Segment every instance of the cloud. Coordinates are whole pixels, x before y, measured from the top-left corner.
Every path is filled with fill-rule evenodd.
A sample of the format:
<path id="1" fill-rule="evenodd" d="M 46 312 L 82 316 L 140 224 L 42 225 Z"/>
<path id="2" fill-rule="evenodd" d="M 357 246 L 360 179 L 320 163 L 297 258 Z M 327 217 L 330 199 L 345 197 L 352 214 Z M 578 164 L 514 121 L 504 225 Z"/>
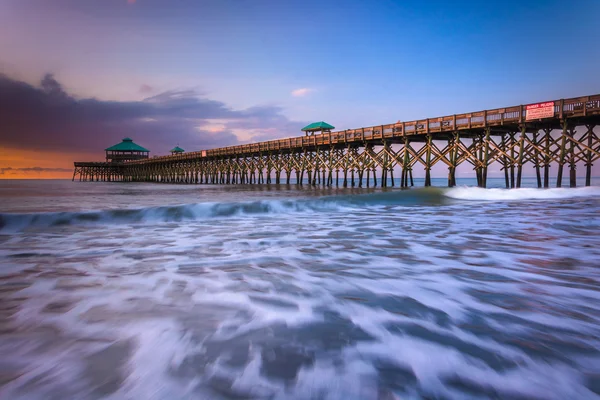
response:
<path id="1" fill-rule="evenodd" d="M 298 88 L 300 89 L 296 89 L 291 92 L 291 95 L 295 97 L 301 97 L 305 96 L 314 91 L 314 89 L 308 88 Z"/>
<path id="2" fill-rule="evenodd" d="M 91 98 L 77 98 L 65 91 L 60 83 L 50 73 L 42 78 L 39 88 L 0 74 L 0 147 L 40 151 L 83 152 L 96 152 L 102 156 L 103 149 L 121 141 L 123 137 L 129 136 L 142 146 L 150 149 L 153 154 L 166 154 L 177 142 L 190 151 L 233 145 L 241 143 L 235 132 L 242 130 L 251 131 L 250 135 L 243 134 L 242 140 L 265 140 L 280 137 L 296 136 L 305 122 L 290 121 L 283 113 L 283 109 L 276 106 L 264 106 L 235 110 L 224 103 L 206 98 L 195 90 L 174 90 L 156 94 L 142 101 L 103 101 Z M 219 129 L 214 128 L 214 120 L 219 120 Z"/>
<path id="3" fill-rule="evenodd" d="M 154 88 L 151 86 L 146 84 L 142 84 L 139 89 L 139 92 L 145 94 L 150 93 L 154 91 Z"/>
<path id="4" fill-rule="evenodd" d="M 0 175 L 5 175 L 8 171 L 12 174 L 20 173 L 27 173 L 58 172 L 72 172 L 72 169 L 60 168 L 48 168 L 36 166 L 34 167 L 18 168 L 14 168 L 10 167 L 0 168 Z"/>

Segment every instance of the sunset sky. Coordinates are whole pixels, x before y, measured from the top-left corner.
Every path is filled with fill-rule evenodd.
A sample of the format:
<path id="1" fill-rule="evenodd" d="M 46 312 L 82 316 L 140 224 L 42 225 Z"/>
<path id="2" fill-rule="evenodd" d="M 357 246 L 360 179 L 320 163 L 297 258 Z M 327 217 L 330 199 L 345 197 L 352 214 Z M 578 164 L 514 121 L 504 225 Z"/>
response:
<path id="1" fill-rule="evenodd" d="M 600 32 L 598 28 L 599 0 L 462 1 L 194 0 L 0 0 L 0 178 L 42 178 L 71 177 L 73 161 L 103 160 L 103 149 L 128 136 L 158 156 L 178 144 L 188 151 L 296 135 L 306 123 L 323 120 L 343 129 L 600 93 Z"/>

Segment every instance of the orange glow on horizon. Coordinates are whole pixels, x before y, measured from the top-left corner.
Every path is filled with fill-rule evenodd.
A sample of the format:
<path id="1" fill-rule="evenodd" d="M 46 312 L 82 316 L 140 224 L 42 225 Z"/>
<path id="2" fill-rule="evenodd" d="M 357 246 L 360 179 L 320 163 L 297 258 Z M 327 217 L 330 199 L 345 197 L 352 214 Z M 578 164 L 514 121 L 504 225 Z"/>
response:
<path id="1" fill-rule="evenodd" d="M 27 150 L 7 148 L 2 147 L 0 150 L 0 179 L 69 179 L 73 176 L 73 161 L 104 161 L 104 152 L 84 153 L 58 152 Z"/>

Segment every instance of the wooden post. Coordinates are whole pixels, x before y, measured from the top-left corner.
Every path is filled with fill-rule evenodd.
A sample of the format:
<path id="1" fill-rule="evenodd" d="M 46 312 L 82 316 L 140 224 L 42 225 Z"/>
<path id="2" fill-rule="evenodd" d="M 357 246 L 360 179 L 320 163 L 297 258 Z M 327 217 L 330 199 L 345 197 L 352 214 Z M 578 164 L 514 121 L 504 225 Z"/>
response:
<path id="1" fill-rule="evenodd" d="M 577 186 L 576 181 L 576 163 L 574 149 L 575 144 L 573 140 L 574 138 L 575 132 L 573 128 L 571 128 L 569 136 L 571 140 L 570 143 L 570 187 L 573 188 Z"/>
<path id="2" fill-rule="evenodd" d="M 490 128 L 486 128 L 485 133 L 485 140 L 484 153 L 483 164 L 484 162 L 482 177 L 482 187 L 485 188 L 487 187 L 487 180 L 488 166 L 489 148 L 490 132 Z M 487 124 L 487 118 L 486 120 L 486 126 Z"/>
<path id="3" fill-rule="evenodd" d="M 549 188 L 549 178 L 550 156 L 550 142 L 551 128 L 546 128 L 548 129 L 544 129 L 545 139 L 544 137 L 545 142 L 544 161 L 544 188 Z"/>
<path id="4" fill-rule="evenodd" d="M 483 145 L 483 141 L 481 135 L 472 139 L 474 145 L 474 153 L 477 158 L 475 168 L 477 183 L 478 188 L 483 186 L 482 178 L 482 167 L 483 151 L 482 149 Z"/>
<path id="5" fill-rule="evenodd" d="M 268 154 L 267 161 L 267 171 L 266 176 L 267 180 L 267 184 L 271 184 L 272 182 L 272 178 L 271 178 L 273 167 L 272 157 L 272 153 L 271 152 Z"/>
<path id="6" fill-rule="evenodd" d="M 510 186 L 509 182 L 508 165 L 508 161 L 507 156 L 504 154 L 502 156 L 502 162 L 504 171 L 505 179 L 505 187 L 508 189 Z M 500 147 L 503 153 L 507 152 L 506 143 L 506 135 L 502 133 Z"/>
<path id="7" fill-rule="evenodd" d="M 452 137 L 448 137 L 448 155 L 451 166 L 448 167 L 448 187 L 452 187 L 452 181 L 453 159 L 453 139 Z"/>
<path id="8" fill-rule="evenodd" d="M 427 146 L 426 153 L 425 178 L 425 187 L 427 187 L 431 186 L 431 152 L 432 136 L 427 134 L 427 138 L 426 145 Z"/>
<path id="9" fill-rule="evenodd" d="M 526 126 L 522 124 L 521 128 L 521 132 L 519 153 L 518 165 L 517 178 L 517 188 L 521 187 L 522 170 L 523 162 L 524 151 L 525 141 L 524 143 L 526 132 Z"/>
<path id="10" fill-rule="evenodd" d="M 373 187 L 376 187 L 377 185 L 377 179 L 376 170 L 376 166 L 374 163 L 373 170 Z"/>
<path id="11" fill-rule="evenodd" d="M 320 183 L 320 171 L 319 154 L 319 150 L 317 147 L 315 157 L 315 171 L 313 181 L 313 186 L 316 186 L 318 182 L 319 185 Z"/>
<path id="12" fill-rule="evenodd" d="M 403 164 L 404 178 L 403 187 L 408 187 L 409 162 L 409 153 L 408 151 L 409 141 L 407 136 L 405 136 L 404 145 L 404 155 Z"/>
<path id="13" fill-rule="evenodd" d="M 522 125 L 523 121 L 523 116 L 524 118 L 523 112 L 524 108 L 523 105 L 520 105 L 519 120 L 519 121 Z"/>
<path id="14" fill-rule="evenodd" d="M 515 154 L 514 150 L 515 140 L 515 135 L 514 133 L 510 133 L 511 158 L 510 163 L 511 163 L 510 170 L 510 174 L 511 188 L 515 188 L 515 179 L 514 162 Z"/>
<path id="15" fill-rule="evenodd" d="M 559 106 L 559 119 L 562 120 L 563 120 L 564 104 L 564 99 L 560 99 Z"/>
<path id="16" fill-rule="evenodd" d="M 538 150 L 539 145 L 538 138 L 538 133 L 536 130 L 533 134 L 533 142 L 535 146 L 533 150 L 534 151 L 535 159 L 535 166 L 537 182 L 537 187 L 540 188 L 542 187 L 541 175 L 539 161 L 540 152 Z"/>
<path id="17" fill-rule="evenodd" d="M 388 163 L 388 155 L 386 151 L 387 149 L 387 143 L 384 142 L 383 149 L 383 163 L 381 173 L 381 186 L 382 188 L 387 186 L 387 179 L 386 175 Z"/>
<path id="18" fill-rule="evenodd" d="M 346 145 L 345 151 L 342 151 L 343 157 L 343 171 L 344 177 L 342 186 L 345 188 L 349 187 L 348 186 L 348 177 L 349 159 L 350 149 L 349 145 Z"/>
<path id="19" fill-rule="evenodd" d="M 450 159 L 451 167 L 449 168 L 450 172 L 449 181 L 449 186 L 452 187 L 456 186 L 456 173 L 458 153 L 458 148 L 460 141 L 460 135 L 458 131 L 454 131 L 454 137 L 451 144 L 452 148 L 450 151 Z M 449 142 L 450 144 L 450 139 Z"/>
<path id="20" fill-rule="evenodd" d="M 562 187 L 563 166 L 564 166 L 565 151 L 567 135 L 567 131 L 568 125 L 566 120 L 563 121 L 562 137 L 558 169 L 556 187 L 558 188 Z M 562 113 L 562 106 L 561 111 Z"/>
<path id="21" fill-rule="evenodd" d="M 400 182 L 400 187 L 406 187 L 407 177 L 408 172 L 406 169 L 406 144 L 403 148 L 402 159 L 402 172 Z"/>
<path id="22" fill-rule="evenodd" d="M 593 143 L 594 131 L 595 125 L 586 125 L 587 130 L 588 140 L 587 146 L 588 148 L 586 158 L 586 181 L 585 185 L 590 187 L 591 183 L 591 179 L 592 161 L 592 154 L 591 150 Z"/>

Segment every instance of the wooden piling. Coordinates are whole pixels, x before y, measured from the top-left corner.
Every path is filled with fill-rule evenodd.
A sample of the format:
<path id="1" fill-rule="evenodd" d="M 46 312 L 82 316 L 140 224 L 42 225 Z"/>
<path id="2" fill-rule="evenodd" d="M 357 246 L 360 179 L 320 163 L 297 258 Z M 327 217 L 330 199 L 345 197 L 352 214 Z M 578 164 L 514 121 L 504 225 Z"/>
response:
<path id="1" fill-rule="evenodd" d="M 586 125 L 587 131 L 587 138 L 586 161 L 586 181 L 585 185 L 590 187 L 591 183 L 592 161 L 593 160 L 592 155 L 592 150 L 594 135 L 594 131 L 595 125 Z"/>
<path id="2" fill-rule="evenodd" d="M 556 187 L 558 188 L 562 187 L 562 183 L 563 169 L 565 157 L 565 152 L 567 136 L 567 132 L 568 126 L 566 121 L 563 121 L 562 126 L 563 126 L 561 140 L 562 138 L 560 149 L 560 154 L 559 158 L 558 167 Z"/>
<path id="3" fill-rule="evenodd" d="M 569 132 L 570 146 L 569 152 L 570 176 L 570 187 L 573 188 L 577 186 L 576 181 L 576 163 L 574 149 L 575 144 L 574 139 L 575 131 L 572 127 Z"/>

